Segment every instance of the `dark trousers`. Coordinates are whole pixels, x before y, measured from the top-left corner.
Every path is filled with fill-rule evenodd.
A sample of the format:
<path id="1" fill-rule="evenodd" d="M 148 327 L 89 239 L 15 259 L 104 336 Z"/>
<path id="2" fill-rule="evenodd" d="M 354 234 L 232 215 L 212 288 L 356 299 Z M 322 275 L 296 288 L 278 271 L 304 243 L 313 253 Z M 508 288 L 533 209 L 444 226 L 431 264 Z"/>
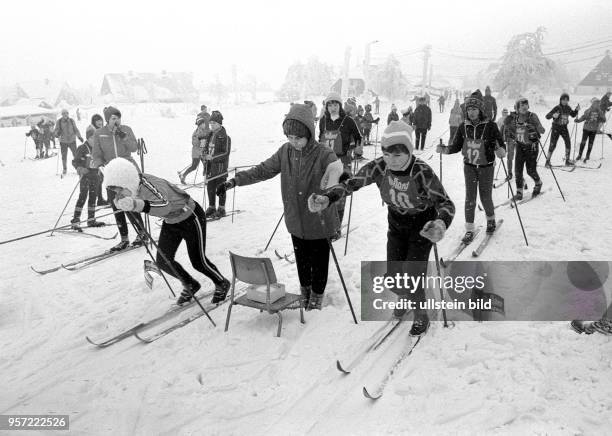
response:
<path id="1" fill-rule="evenodd" d="M 218 186 L 222 184 L 227 180 L 227 176 L 216 178 L 207 183 L 207 191 L 209 203 L 209 207 L 215 207 L 216 203 L 216 190 Z M 226 201 L 226 192 L 219 196 L 219 207 L 225 207 Z"/>
<path id="2" fill-rule="evenodd" d="M 370 144 L 370 138 L 371 128 L 364 128 L 364 130 L 365 144 L 368 145 Z"/>
<path id="3" fill-rule="evenodd" d="M 107 198 L 111 206 L 113 211 L 116 212 L 114 215 L 122 240 L 127 239 L 128 235 L 128 228 L 126 220 L 126 214 L 130 221 L 138 230 L 140 233 L 144 228 L 144 224 L 140 213 L 130 212 L 117 212 L 118 210 L 114 202 L 115 196 L 115 192 L 111 190 L 107 189 Z"/>
<path id="4" fill-rule="evenodd" d="M 561 126 L 553 125 L 551 132 L 551 140 L 549 148 L 548 159 L 550 160 L 555 149 L 558 141 L 559 137 L 562 137 L 565 143 L 565 158 L 568 159 L 570 155 L 571 147 L 571 142 L 569 133 L 566 125 Z"/>
<path id="5" fill-rule="evenodd" d="M 492 198 L 494 171 L 494 165 L 483 167 L 477 167 L 470 165 L 464 164 L 464 174 L 466 190 L 465 207 L 465 219 L 466 223 L 474 223 L 476 205 L 477 193 L 480 192 L 480 199 L 488 219 L 494 217 L 494 206 Z"/>
<path id="6" fill-rule="evenodd" d="M 326 286 L 328 275 L 329 256 L 330 252 L 328 239 L 305 240 L 292 235 L 292 239 L 299 279 L 301 287 L 312 286 L 312 292 L 320 295 L 324 293 Z"/>
<path id="7" fill-rule="evenodd" d="M 200 160 L 200 158 L 192 158 L 192 162 L 190 166 L 184 171 L 183 176 L 186 177 L 190 172 L 194 171 L 198 168 Z"/>
<path id="8" fill-rule="evenodd" d="M 67 152 L 69 147 L 71 151 L 73 158 L 73 160 L 76 154 L 76 141 L 74 141 L 70 143 L 66 143 L 60 142 L 61 155 L 62 159 L 63 170 L 66 171 L 67 169 Z"/>
<path id="9" fill-rule="evenodd" d="M 201 206 L 197 202 L 194 213 L 181 222 L 174 224 L 163 223 L 159 237 L 156 263 L 164 272 L 180 280 L 184 286 L 194 283 L 195 279 L 175 260 L 177 250 L 182 241 L 185 241 L 189 258 L 194 269 L 205 275 L 217 285 L 222 283 L 225 279 L 216 266 L 205 255 L 206 241 L 206 218 Z M 167 263 L 160 252 L 168 259 Z"/>
<path id="10" fill-rule="evenodd" d="M 427 222 L 436 218 L 436 210 L 432 208 L 416 215 L 402 215 L 389 211 L 388 216 L 387 249 L 387 262 L 393 262 L 387 265 L 387 276 L 394 276 L 398 273 L 402 274 L 407 273 L 412 276 L 418 277 L 427 275 L 428 260 L 432 245 L 431 241 L 421 236 L 420 231 Z M 425 292 L 422 284 L 412 293 L 405 289 L 391 291 L 402 297 L 414 301 L 417 305 L 417 313 L 424 313 L 418 307 L 421 302 L 425 302 Z"/>
<path id="11" fill-rule="evenodd" d="M 425 142 L 427 133 L 427 129 L 425 128 L 416 128 L 415 131 L 416 142 L 415 147 L 416 150 L 423 150 L 425 146 Z M 419 145 L 420 143 L 420 147 L 419 149 Z"/>
<path id="12" fill-rule="evenodd" d="M 74 221 L 80 221 L 81 213 L 86 200 L 88 199 L 87 217 L 88 223 L 94 221 L 95 217 L 95 210 L 99 184 L 98 169 L 89 169 L 89 172 L 81 177 L 80 182 L 80 192 L 76 204 L 74 214 Z"/>
<path id="13" fill-rule="evenodd" d="M 96 194 L 98 205 L 101 201 L 105 201 L 104 200 L 102 193 L 102 186 L 104 178 L 102 173 L 99 173 L 98 170 L 92 170 L 98 172 L 98 181 L 97 194 Z M 92 171 L 90 168 L 90 172 Z"/>
<path id="14" fill-rule="evenodd" d="M 541 183 L 537 170 L 537 161 L 538 153 L 537 144 L 525 144 L 515 143 L 515 150 L 516 154 L 515 161 L 515 179 L 517 190 L 518 191 L 522 192 L 524 188 L 523 168 L 526 167 L 527 173 L 534 181 L 537 185 Z"/>
<path id="15" fill-rule="evenodd" d="M 594 131 L 583 130 L 578 157 L 581 158 L 587 140 L 588 138 L 588 147 L 586 157 L 588 159 L 590 159 L 590 156 L 593 146 L 596 135 L 596 132 Z"/>

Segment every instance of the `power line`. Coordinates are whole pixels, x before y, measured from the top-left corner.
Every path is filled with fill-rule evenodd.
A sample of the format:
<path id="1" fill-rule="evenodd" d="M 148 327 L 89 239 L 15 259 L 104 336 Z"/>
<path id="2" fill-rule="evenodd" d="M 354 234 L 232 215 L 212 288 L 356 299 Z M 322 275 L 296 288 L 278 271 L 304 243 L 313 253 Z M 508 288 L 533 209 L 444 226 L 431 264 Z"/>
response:
<path id="1" fill-rule="evenodd" d="M 544 55 L 549 56 L 555 55 L 577 51 L 584 49 L 588 47 L 591 47 L 603 44 L 607 44 L 612 43 L 612 38 L 607 40 L 595 43 L 587 44 L 584 45 L 557 51 L 555 52 L 543 53 Z"/>

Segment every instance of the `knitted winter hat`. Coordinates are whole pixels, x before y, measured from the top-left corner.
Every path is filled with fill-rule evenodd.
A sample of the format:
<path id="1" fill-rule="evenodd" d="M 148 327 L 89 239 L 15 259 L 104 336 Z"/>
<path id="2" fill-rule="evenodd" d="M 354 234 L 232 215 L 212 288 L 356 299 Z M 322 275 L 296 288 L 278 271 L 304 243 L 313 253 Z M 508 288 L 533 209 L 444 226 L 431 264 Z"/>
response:
<path id="1" fill-rule="evenodd" d="M 409 105 L 409 107 L 402 109 L 401 112 L 403 116 L 412 112 L 412 109 Z"/>
<path id="2" fill-rule="evenodd" d="M 285 118 L 283 124 L 283 130 L 286 135 L 288 134 L 295 135 L 299 137 L 305 137 L 309 139 L 315 139 L 315 132 L 314 119 L 311 108 L 306 105 L 300 104 L 293 104 Z M 305 128 L 308 132 L 306 135 L 301 128 Z"/>
<path id="3" fill-rule="evenodd" d="M 223 120 L 223 117 L 220 111 L 214 110 L 216 111 L 213 111 L 210 117 L 210 121 L 213 122 L 217 122 L 218 124 L 222 124 Z"/>
<path id="4" fill-rule="evenodd" d="M 331 91 L 333 92 L 330 92 L 325 100 L 325 105 L 327 106 L 328 103 L 333 101 L 337 102 L 341 105 L 342 98 L 341 97 L 339 93 L 335 92 Z"/>
<path id="5" fill-rule="evenodd" d="M 401 121 L 392 121 L 387 127 L 382 135 L 381 146 L 383 150 L 394 145 L 400 145 L 408 155 L 413 153 L 413 145 L 411 132 L 408 127 L 407 124 Z"/>
<path id="6" fill-rule="evenodd" d="M 283 131 L 286 136 L 293 135 L 301 138 L 305 138 L 310 139 L 311 136 L 310 129 L 300 121 L 293 119 L 286 119 L 283 123 Z"/>
<path id="7" fill-rule="evenodd" d="M 515 110 L 518 111 L 520 105 L 524 103 L 529 107 L 529 103 L 527 98 L 523 97 L 519 97 L 516 101 L 514 107 Z"/>
<path id="8" fill-rule="evenodd" d="M 140 178 L 139 173 L 135 165 L 131 162 L 124 158 L 119 157 L 111 160 L 104 168 L 104 183 L 106 187 L 117 186 L 117 187 L 126 188 L 130 190 L 133 196 L 137 194 L 140 182 Z"/>
<path id="9" fill-rule="evenodd" d="M 103 112 L 105 121 L 108 123 L 109 120 L 112 115 L 116 115 L 117 117 L 121 118 L 121 112 L 116 108 L 112 106 L 107 106 L 109 107 L 104 108 Z"/>
<path id="10" fill-rule="evenodd" d="M 483 98 L 481 92 L 477 90 L 470 95 L 470 96 L 465 99 L 465 106 L 466 110 L 471 107 L 475 107 L 477 108 L 482 112 L 484 109 Z"/>

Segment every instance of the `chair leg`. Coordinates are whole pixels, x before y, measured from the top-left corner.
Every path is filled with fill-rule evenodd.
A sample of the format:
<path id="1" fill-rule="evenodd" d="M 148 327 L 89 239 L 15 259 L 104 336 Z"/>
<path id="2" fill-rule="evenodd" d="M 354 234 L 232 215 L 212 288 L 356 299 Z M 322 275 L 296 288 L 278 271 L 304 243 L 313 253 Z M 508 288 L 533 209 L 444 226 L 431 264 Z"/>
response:
<path id="1" fill-rule="evenodd" d="M 276 312 L 276 315 L 277 313 L 279 319 L 278 326 L 277 337 L 279 337 L 281 336 L 282 322 L 282 316 L 280 311 Z"/>
<path id="2" fill-rule="evenodd" d="M 223 331 L 227 332 L 229 327 L 231 312 L 233 304 L 233 301 L 231 301 L 228 307 L 228 310 L 226 319 L 225 330 Z"/>
<path id="3" fill-rule="evenodd" d="M 303 311 L 303 307 L 301 305 L 300 307 L 300 319 L 302 324 L 304 324 L 305 323 Z"/>

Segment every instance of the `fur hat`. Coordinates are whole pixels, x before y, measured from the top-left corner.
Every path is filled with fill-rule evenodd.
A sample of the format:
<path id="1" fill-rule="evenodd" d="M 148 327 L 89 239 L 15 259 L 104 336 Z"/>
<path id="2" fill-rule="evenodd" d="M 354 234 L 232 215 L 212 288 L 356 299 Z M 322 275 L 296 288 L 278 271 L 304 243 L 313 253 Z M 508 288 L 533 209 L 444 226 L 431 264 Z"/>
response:
<path id="1" fill-rule="evenodd" d="M 213 111 L 210 117 L 210 122 L 215 122 L 219 124 L 223 124 L 223 116 L 220 111 L 216 110 L 214 111 Z"/>
<path id="2" fill-rule="evenodd" d="M 402 145 L 406 153 L 411 154 L 413 153 L 413 148 L 412 135 L 407 124 L 401 121 L 392 121 L 387 127 L 384 132 L 381 139 L 381 148 L 384 149 L 394 145 Z"/>
<path id="3" fill-rule="evenodd" d="M 104 108 L 103 112 L 105 121 L 108 123 L 109 120 L 112 115 L 116 115 L 117 117 L 121 118 L 121 112 L 116 108 L 112 106 L 109 106 Z"/>
<path id="4" fill-rule="evenodd" d="M 104 183 L 106 187 L 116 186 L 129 189 L 134 197 L 137 194 L 140 182 L 140 177 L 139 172 L 134 163 L 131 162 L 124 158 L 118 157 L 111 160 L 104 168 Z"/>
<path id="5" fill-rule="evenodd" d="M 480 91 L 481 90 L 477 90 L 470 95 L 470 96 L 465 99 L 465 106 L 466 110 L 471 107 L 475 107 L 478 108 L 482 113 L 484 110 L 484 104 L 482 95 Z"/>

